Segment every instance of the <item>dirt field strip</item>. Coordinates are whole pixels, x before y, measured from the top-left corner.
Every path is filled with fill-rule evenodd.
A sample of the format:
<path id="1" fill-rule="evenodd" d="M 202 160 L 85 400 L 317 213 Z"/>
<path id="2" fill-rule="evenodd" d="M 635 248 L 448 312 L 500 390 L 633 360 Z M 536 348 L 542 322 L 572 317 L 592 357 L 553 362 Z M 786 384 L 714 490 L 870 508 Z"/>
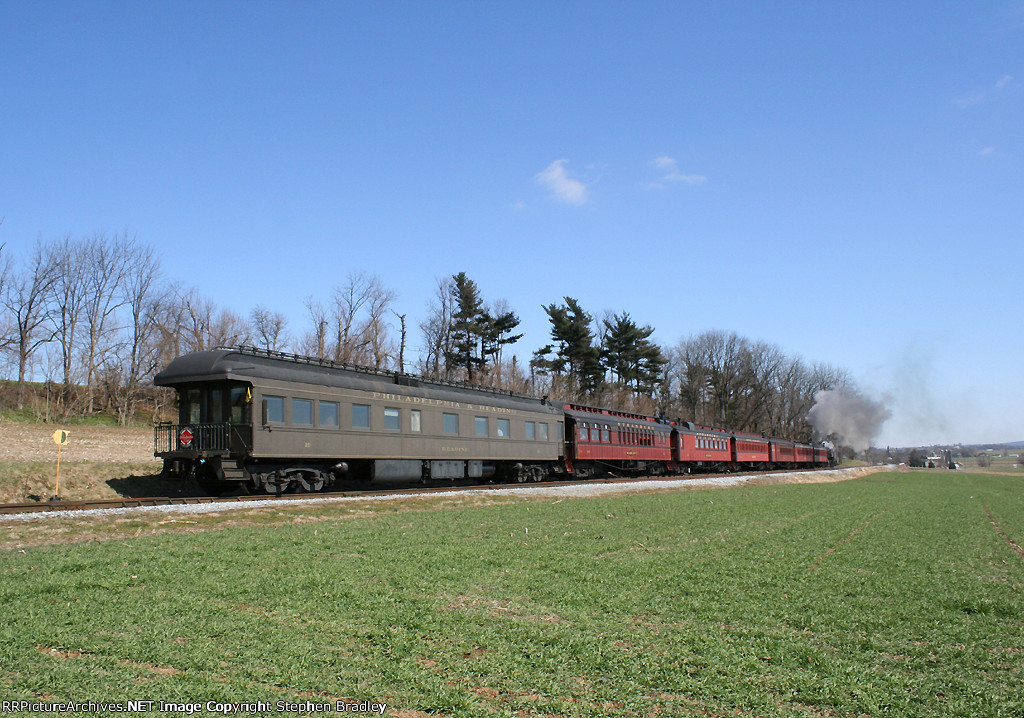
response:
<path id="1" fill-rule="evenodd" d="M 65 426 L 54 424 L 36 424 L 2 421 L 0 425 L 0 460 L 17 461 L 56 461 L 57 452 L 52 436 L 55 429 L 66 429 L 69 435 L 69 440 L 63 451 L 62 463 L 97 462 L 156 462 L 153 455 L 153 429 L 146 427 L 80 426 L 73 425 Z"/>
<path id="2" fill-rule="evenodd" d="M 1003 538 L 1007 543 L 1018 555 L 1024 561 L 1024 550 L 1017 544 L 998 526 L 988 508 L 982 502 L 982 506 L 992 526 Z"/>

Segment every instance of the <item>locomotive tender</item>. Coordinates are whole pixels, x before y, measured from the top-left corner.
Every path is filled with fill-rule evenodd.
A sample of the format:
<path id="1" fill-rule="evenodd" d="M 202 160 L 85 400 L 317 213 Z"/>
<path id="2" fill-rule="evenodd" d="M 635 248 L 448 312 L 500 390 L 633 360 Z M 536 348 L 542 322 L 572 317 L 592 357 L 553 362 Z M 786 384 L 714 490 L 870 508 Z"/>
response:
<path id="1" fill-rule="evenodd" d="M 576 404 L 553 405 L 547 398 L 538 398 L 247 347 L 196 352 L 175 359 L 155 377 L 155 384 L 177 390 L 179 420 L 155 426 L 155 455 L 163 459 L 165 476 L 193 476 L 206 491 L 251 490 L 279 494 L 289 491 L 321 491 L 349 481 L 478 479 L 505 482 L 540 481 L 549 477 L 590 477 L 610 470 L 637 474 L 684 473 L 694 470 L 791 468 L 828 465 L 830 456 L 820 447 Z"/>

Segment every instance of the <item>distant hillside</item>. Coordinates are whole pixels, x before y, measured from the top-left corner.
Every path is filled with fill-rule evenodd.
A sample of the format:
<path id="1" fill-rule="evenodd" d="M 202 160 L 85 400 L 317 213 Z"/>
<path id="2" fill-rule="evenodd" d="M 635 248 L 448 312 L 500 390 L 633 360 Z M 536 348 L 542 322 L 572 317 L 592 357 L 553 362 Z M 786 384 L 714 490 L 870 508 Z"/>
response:
<path id="1" fill-rule="evenodd" d="M 1002 444 L 992 445 L 991 448 L 1000 449 L 1004 448 L 1013 449 L 1024 449 L 1024 441 L 1019 441 L 1015 442 L 1011 442 Z"/>
<path id="2" fill-rule="evenodd" d="M 995 444 L 974 444 L 964 445 L 964 448 L 967 448 L 977 450 L 997 450 L 995 451 L 1009 450 L 1014 451 L 1024 449 L 1024 441 L 1019 441 L 1015 442 L 1010 442 Z"/>

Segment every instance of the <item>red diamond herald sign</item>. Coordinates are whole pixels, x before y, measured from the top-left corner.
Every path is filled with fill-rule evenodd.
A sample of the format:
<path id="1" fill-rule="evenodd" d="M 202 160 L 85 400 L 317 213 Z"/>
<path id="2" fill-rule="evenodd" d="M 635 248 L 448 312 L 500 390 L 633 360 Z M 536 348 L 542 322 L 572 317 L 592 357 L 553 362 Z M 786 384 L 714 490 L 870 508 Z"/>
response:
<path id="1" fill-rule="evenodd" d="M 187 428 L 182 429 L 178 436 L 179 442 L 184 447 L 190 447 L 193 440 L 193 434 L 191 430 Z"/>

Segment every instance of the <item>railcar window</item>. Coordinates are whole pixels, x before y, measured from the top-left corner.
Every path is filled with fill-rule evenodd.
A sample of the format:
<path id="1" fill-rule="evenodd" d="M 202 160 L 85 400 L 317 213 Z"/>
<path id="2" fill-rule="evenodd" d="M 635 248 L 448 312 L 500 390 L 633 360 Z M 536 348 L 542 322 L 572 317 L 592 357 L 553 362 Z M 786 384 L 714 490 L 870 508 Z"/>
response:
<path id="1" fill-rule="evenodd" d="M 273 396 L 264 396 L 264 401 L 266 405 L 267 409 L 266 415 L 268 423 L 274 423 L 283 424 L 285 420 L 284 413 L 285 402 L 283 397 Z"/>
<path id="2" fill-rule="evenodd" d="M 528 420 L 525 424 L 525 438 L 528 440 L 535 440 L 536 436 L 536 423 Z"/>
<path id="3" fill-rule="evenodd" d="M 230 422 L 233 424 L 248 424 L 250 420 L 249 415 L 251 396 L 251 390 L 247 387 L 233 387 L 230 391 L 230 399 L 231 411 Z"/>
<path id="4" fill-rule="evenodd" d="M 421 432 L 421 410 L 415 409 L 410 410 L 410 431 L 417 433 Z"/>
<path id="5" fill-rule="evenodd" d="M 219 389 L 211 389 L 209 393 L 208 421 L 212 423 L 221 423 L 224 419 L 224 411 L 223 390 Z"/>
<path id="6" fill-rule="evenodd" d="M 339 405 L 334 402 L 327 402 L 321 401 L 319 404 L 319 422 L 321 427 L 337 428 L 339 425 Z"/>
<path id="7" fill-rule="evenodd" d="M 458 414 L 443 413 L 443 430 L 445 434 L 451 434 L 458 435 L 459 429 Z"/>
<path id="8" fill-rule="evenodd" d="M 544 441 L 548 441 L 548 423 L 540 422 L 537 427 L 539 440 Z M 560 430 L 562 425 L 559 424 Z"/>
<path id="9" fill-rule="evenodd" d="M 604 425 L 603 429 L 601 433 L 601 441 L 606 443 L 610 443 L 610 428 L 608 425 Z"/>
<path id="10" fill-rule="evenodd" d="M 367 405 L 352 404 L 352 424 L 353 428 L 370 428 L 370 407 Z"/>
<path id="11" fill-rule="evenodd" d="M 399 431 L 401 427 L 400 418 L 400 409 L 387 407 L 384 410 L 384 427 L 386 430 Z"/>
<path id="12" fill-rule="evenodd" d="M 485 437 L 489 435 L 488 421 L 487 417 L 474 417 L 474 431 L 476 436 L 483 436 Z"/>
<path id="13" fill-rule="evenodd" d="M 201 419 L 201 392 L 197 389 L 190 389 L 184 394 L 183 399 L 184 404 L 182 414 L 185 423 L 200 423 Z"/>
<path id="14" fill-rule="evenodd" d="M 298 399 L 292 399 L 292 423 L 298 425 L 311 426 L 313 423 L 313 404 L 312 400 Z"/>
<path id="15" fill-rule="evenodd" d="M 499 418 L 497 421 L 497 433 L 499 438 L 508 438 L 510 435 L 510 421 L 507 419 L 503 419 Z"/>

